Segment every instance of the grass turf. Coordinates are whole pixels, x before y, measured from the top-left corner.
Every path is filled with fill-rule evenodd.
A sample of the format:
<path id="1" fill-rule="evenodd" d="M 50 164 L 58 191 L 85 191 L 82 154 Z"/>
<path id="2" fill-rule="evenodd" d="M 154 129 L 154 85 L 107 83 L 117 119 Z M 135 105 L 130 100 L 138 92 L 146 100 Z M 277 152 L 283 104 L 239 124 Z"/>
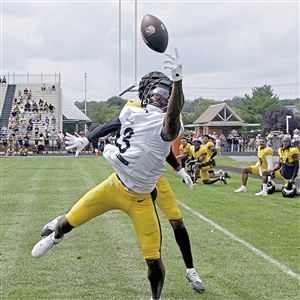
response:
<path id="1" fill-rule="evenodd" d="M 44 257 L 38 259 L 32 258 L 30 253 L 33 246 L 39 238 L 41 227 L 55 216 L 64 212 L 86 192 L 107 177 L 112 170 L 103 158 L 31 158 L 4 158 L 0 159 L 1 173 L 1 299 L 150 299 L 149 286 L 146 277 L 146 269 L 133 228 L 126 214 L 118 211 L 112 211 L 85 224 L 65 237 L 64 241 L 53 249 Z M 192 245 L 195 265 L 208 288 L 204 294 L 196 294 L 184 278 L 185 268 L 171 228 L 165 217 L 160 214 L 163 236 L 162 254 L 166 269 L 166 280 L 162 299 L 298 299 L 300 291 L 299 280 L 291 277 L 238 242 L 231 240 L 221 232 L 197 218 L 187 210 L 182 210 Z M 299 198 L 287 200 L 276 194 L 265 198 L 253 196 L 260 187 L 259 179 L 249 178 L 248 193 L 236 194 L 232 191 L 240 185 L 240 175 L 232 173 L 227 186 L 219 182 L 214 185 L 206 186 L 200 183 L 190 192 L 175 173 L 169 170 L 167 174 L 179 200 L 282 263 L 295 272 L 300 273 L 299 256 Z M 224 158 L 220 164 L 231 164 L 230 158 Z"/>

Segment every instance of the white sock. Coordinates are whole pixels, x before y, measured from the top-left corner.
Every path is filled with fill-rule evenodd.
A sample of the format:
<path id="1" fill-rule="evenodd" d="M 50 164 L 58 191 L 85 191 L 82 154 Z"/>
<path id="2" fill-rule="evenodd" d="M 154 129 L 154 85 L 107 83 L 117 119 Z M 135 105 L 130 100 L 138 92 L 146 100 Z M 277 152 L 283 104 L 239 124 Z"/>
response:
<path id="1" fill-rule="evenodd" d="M 161 300 L 161 296 L 159 299 L 154 299 L 151 295 L 151 300 Z"/>
<path id="2" fill-rule="evenodd" d="M 268 184 L 264 183 L 262 184 L 263 188 L 262 190 L 265 192 L 267 192 L 267 185 Z"/>
<path id="3" fill-rule="evenodd" d="M 186 271 L 186 273 L 194 273 L 197 271 L 193 268 L 187 268 Z"/>

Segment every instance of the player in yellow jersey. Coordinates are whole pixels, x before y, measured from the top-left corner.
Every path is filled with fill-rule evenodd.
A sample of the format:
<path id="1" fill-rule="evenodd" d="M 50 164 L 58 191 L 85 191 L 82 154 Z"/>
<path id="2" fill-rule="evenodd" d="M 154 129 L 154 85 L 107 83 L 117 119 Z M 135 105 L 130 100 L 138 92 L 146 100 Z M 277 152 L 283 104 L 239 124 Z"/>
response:
<path id="1" fill-rule="evenodd" d="M 203 145 L 200 147 L 191 147 L 190 155 L 192 159 L 197 159 L 198 161 L 195 165 L 195 176 L 194 183 L 197 183 L 197 180 L 200 174 L 200 176 L 204 184 L 212 184 L 216 182 L 221 180 L 224 184 L 227 184 L 225 177 L 222 175 L 216 178 L 210 178 L 209 171 L 210 170 L 213 163 L 212 160 L 216 153 L 214 147 L 214 143 L 210 141 L 209 142 L 209 137 L 208 135 L 204 135 L 203 140 Z"/>
<path id="2" fill-rule="evenodd" d="M 267 182 L 268 176 L 284 181 L 284 183 L 291 186 L 295 184 L 295 180 L 297 176 L 299 168 L 299 151 L 298 147 L 293 147 L 291 143 L 291 137 L 285 136 L 282 141 L 282 146 L 278 149 L 279 161 L 277 165 L 274 169 L 271 168 L 262 172 L 262 191 L 254 195 L 261 196 L 267 196 Z"/>
<path id="3" fill-rule="evenodd" d="M 179 150 L 180 154 L 175 158 L 180 159 L 182 168 L 185 168 L 185 163 L 188 158 L 190 151 L 190 149 L 192 145 L 189 142 L 188 144 L 187 138 L 183 137 L 180 142 L 181 142 L 180 147 L 179 145 Z"/>
<path id="4" fill-rule="evenodd" d="M 248 179 L 249 174 L 252 174 L 258 176 L 262 176 L 264 168 L 265 169 L 269 169 L 270 171 L 273 167 L 273 161 L 272 159 L 273 155 L 273 151 L 271 147 L 267 146 L 267 141 L 266 137 L 261 136 L 259 139 L 259 144 L 257 152 L 257 155 L 258 159 L 256 164 L 252 166 L 242 168 L 242 185 L 237 189 L 233 192 L 245 192 L 247 191 L 247 187 L 246 187 Z"/>

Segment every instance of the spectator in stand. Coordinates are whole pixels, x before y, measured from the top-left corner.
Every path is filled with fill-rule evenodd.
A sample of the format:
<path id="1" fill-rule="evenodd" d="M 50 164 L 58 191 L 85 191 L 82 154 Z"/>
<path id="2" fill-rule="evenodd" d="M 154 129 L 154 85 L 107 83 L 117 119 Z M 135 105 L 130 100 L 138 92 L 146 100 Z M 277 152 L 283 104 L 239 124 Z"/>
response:
<path id="1" fill-rule="evenodd" d="M 43 154 L 43 152 L 45 149 L 45 139 L 42 133 L 39 134 L 39 135 L 37 147 L 38 151 L 38 154 Z"/>
<path id="2" fill-rule="evenodd" d="M 51 104 L 49 104 L 49 111 L 51 114 L 54 113 L 55 107 Z"/>
<path id="3" fill-rule="evenodd" d="M 43 108 L 44 104 L 44 101 L 41 99 L 39 99 L 39 110 L 42 111 L 44 110 L 44 106 Z"/>
<path id="4" fill-rule="evenodd" d="M 41 87 L 41 91 L 46 91 L 46 85 L 44 83 Z"/>
<path id="5" fill-rule="evenodd" d="M 2 144 L 4 149 L 4 153 L 5 155 L 7 151 L 8 143 L 6 134 L 5 133 L 2 137 Z"/>
<path id="6" fill-rule="evenodd" d="M 7 126 L 4 125 L 1 130 L 1 134 L 6 135 L 7 133 Z"/>
<path id="7" fill-rule="evenodd" d="M 38 111 L 38 107 L 37 103 L 33 100 L 32 105 L 32 110 L 33 112 L 37 112 Z"/>
<path id="8" fill-rule="evenodd" d="M 14 156 L 15 152 L 13 148 L 13 146 L 9 146 L 6 152 L 6 156 Z"/>
<path id="9" fill-rule="evenodd" d="M 25 111 L 29 111 L 30 113 L 31 109 L 31 105 L 28 99 L 25 105 Z"/>
<path id="10" fill-rule="evenodd" d="M 56 124 L 56 119 L 54 115 L 53 115 L 51 119 L 51 124 L 54 125 Z"/>
<path id="11" fill-rule="evenodd" d="M 4 74 L 2 81 L 3 85 L 6 85 L 7 81 L 5 76 Z"/>
<path id="12" fill-rule="evenodd" d="M 19 150 L 19 155 L 22 156 L 27 156 L 28 154 L 28 149 L 23 145 L 22 145 Z"/>
<path id="13" fill-rule="evenodd" d="M 26 87 L 23 92 L 24 95 L 28 95 L 28 89 Z"/>
<path id="14" fill-rule="evenodd" d="M 35 114 L 35 118 L 36 122 L 40 122 L 41 120 L 41 114 L 38 110 Z"/>
<path id="15" fill-rule="evenodd" d="M 15 143 L 15 134 L 14 133 L 10 135 L 8 139 L 8 146 L 10 147 L 14 147 Z"/>
<path id="16" fill-rule="evenodd" d="M 49 106 L 47 102 L 45 102 L 44 105 L 44 111 L 48 113 L 49 111 Z"/>
<path id="17" fill-rule="evenodd" d="M 30 139 L 28 135 L 27 133 L 23 139 L 23 144 L 26 149 L 30 148 L 29 147 L 29 143 Z"/>
<path id="18" fill-rule="evenodd" d="M 34 133 L 35 135 L 35 139 L 38 139 L 39 133 L 39 128 L 36 124 Z"/>
<path id="19" fill-rule="evenodd" d="M 49 146 L 49 136 L 47 132 L 44 139 L 45 147 L 45 153 L 48 154 Z"/>
<path id="20" fill-rule="evenodd" d="M 56 91 L 56 89 L 55 85 L 52 85 L 51 89 L 52 91 Z"/>
<path id="21" fill-rule="evenodd" d="M 45 125 L 48 125 L 49 126 L 50 121 L 48 117 L 49 116 L 46 116 L 45 121 Z"/>
<path id="22" fill-rule="evenodd" d="M 21 148 L 23 144 L 23 140 L 22 135 L 18 135 L 18 137 L 16 137 L 17 142 L 16 145 L 16 152 Z"/>

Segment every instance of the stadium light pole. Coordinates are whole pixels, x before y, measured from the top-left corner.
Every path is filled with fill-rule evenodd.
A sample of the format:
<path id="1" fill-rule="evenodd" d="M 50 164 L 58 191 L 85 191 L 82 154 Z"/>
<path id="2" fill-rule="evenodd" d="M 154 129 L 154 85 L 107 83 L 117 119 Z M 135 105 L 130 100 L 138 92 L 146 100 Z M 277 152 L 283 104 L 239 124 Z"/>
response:
<path id="1" fill-rule="evenodd" d="M 293 118 L 292 117 L 291 115 L 287 115 L 286 118 L 286 134 L 289 134 L 289 119 Z"/>
<path id="2" fill-rule="evenodd" d="M 87 73 L 84 73 L 84 75 L 85 81 L 84 79 L 85 87 L 85 103 L 84 101 L 85 105 L 84 106 L 85 110 L 85 114 L 87 117 L 87 92 L 86 94 L 87 86 Z M 87 125 L 85 122 L 85 132 L 87 129 Z"/>

